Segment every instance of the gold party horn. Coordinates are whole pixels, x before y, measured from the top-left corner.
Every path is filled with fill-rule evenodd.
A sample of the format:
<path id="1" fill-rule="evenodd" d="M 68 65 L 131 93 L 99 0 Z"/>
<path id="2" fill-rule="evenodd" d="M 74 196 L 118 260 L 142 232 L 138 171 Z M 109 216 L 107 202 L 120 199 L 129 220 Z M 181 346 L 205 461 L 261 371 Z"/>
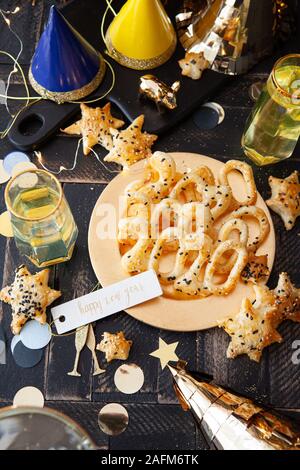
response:
<path id="1" fill-rule="evenodd" d="M 87 338 L 89 329 L 89 325 L 85 325 L 84 327 L 81 327 L 76 330 L 75 341 L 76 354 L 74 364 L 73 370 L 71 372 L 67 372 L 69 376 L 73 376 L 80 377 L 81 375 L 78 371 L 77 372 L 80 355 L 80 354 L 86 343 Z"/>
<path id="2" fill-rule="evenodd" d="M 96 341 L 94 332 L 92 324 L 89 325 L 87 340 L 86 344 L 87 346 L 90 350 L 91 351 L 94 363 L 94 370 L 93 375 L 95 376 L 100 374 L 105 373 L 105 370 L 100 368 L 98 360 L 96 354 L 95 350 L 96 346 Z"/>
<path id="3" fill-rule="evenodd" d="M 267 410 L 249 399 L 234 393 L 216 385 L 204 375 L 199 377 L 185 370 L 186 363 L 180 360 L 176 366 L 168 366 L 173 376 L 175 391 L 184 410 L 190 410 L 203 430 L 212 450 L 300 450 L 300 433 L 293 423 L 286 418 L 281 418 L 271 410 Z"/>

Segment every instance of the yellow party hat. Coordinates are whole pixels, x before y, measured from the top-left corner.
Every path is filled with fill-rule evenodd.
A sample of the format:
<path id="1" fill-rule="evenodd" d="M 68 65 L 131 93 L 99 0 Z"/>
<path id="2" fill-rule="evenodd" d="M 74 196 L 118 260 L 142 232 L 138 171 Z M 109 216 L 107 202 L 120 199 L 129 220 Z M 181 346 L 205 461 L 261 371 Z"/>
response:
<path id="1" fill-rule="evenodd" d="M 162 64 L 168 60 L 175 50 L 177 41 L 176 34 L 169 17 L 162 5 L 160 0 L 128 0 L 122 8 L 110 25 L 106 34 L 106 45 L 111 56 L 119 63 L 127 67 L 139 70 L 152 69 Z"/>

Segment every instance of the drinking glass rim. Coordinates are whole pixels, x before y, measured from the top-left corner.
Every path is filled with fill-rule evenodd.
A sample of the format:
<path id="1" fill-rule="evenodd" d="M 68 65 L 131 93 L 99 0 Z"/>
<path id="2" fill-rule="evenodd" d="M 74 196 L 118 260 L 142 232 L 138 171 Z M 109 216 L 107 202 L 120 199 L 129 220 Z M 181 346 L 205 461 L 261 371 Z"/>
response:
<path id="1" fill-rule="evenodd" d="M 46 219 L 55 213 L 55 212 L 59 207 L 62 201 L 63 193 L 62 186 L 58 179 L 54 175 L 47 171 L 42 169 L 28 169 L 20 172 L 13 177 L 8 183 L 5 189 L 4 197 L 7 209 L 9 212 L 19 219 L 25 220 L 29 222 L 34 221 L 40 221 Z M 12 207 L 11 203 L 11 199 L 8 194 L 9 191 L 12 185 L 19 176 L 28 173 L 41 173 L 45 174 L 53 179 L 59 189 L 59 198 L 56 205 L 48 215 L 42 217 L 30 218 L 23 216 L 19 215 Z"/>
<path id="2" fill-rule="evenodd" d="M 24 414 L 36 414 L 46 416 L 61 422 L 66 425 L 74 431 L 78 433 L 83 438 L 88 441 L 90 446 L 95 450 L 99 449 L 91 437 L 89 433 L 75 420 L 64 413 L 58 410 L 49 407 L 45 405 L 43 408 L 35 407 L 30 405 L 20 406 L 9 405 L 0 409 L 0 421 L 8 418 Z"/>
<path id="3" fill-rule="evenodd" d="M 287 97 L 292 98 L 293 94 L 288 93 L 285 89 L 280 86 L 276 78 L 276 70 L 279 64 L 283 61 L 290 58 L 298 58 L 300 62 L 300 54 L 294 53 L 296 54 L 291 53 L 293 54 L 288 54 L 278 59 L 275 63 L 272 70 L 271 75 L 277 89 L 279 89 L 280 93 L 281 93 Z"/>

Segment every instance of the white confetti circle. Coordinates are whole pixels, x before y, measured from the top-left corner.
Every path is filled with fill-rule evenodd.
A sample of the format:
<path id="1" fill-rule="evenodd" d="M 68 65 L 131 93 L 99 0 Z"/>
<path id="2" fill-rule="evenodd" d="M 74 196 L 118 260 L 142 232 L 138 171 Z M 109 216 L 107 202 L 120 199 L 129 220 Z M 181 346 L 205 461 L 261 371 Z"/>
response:
<path id="1" fill-rule="evenodd" d="M 29 386 L 22 388 L 15 394 L 13 401 L 13 406 L 16 407 L 27 407 L 25 406 L 43 408 L 44 404 L 44 398 L 43 394 L 40 390 L 35 387 Z"/>

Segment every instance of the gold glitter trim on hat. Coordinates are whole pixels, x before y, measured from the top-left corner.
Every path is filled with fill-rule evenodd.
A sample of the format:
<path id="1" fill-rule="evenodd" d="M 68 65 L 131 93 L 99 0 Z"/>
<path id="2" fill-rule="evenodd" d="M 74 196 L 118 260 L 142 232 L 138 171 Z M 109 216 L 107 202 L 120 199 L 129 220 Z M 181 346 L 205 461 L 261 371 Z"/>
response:
<path id="1" fill-rule="evenodd" d="M 148 59 L 137 59 L 126 56 L 114 48 L 108 30 L 105 37 L 106 41 L 106 45 L 110 56 L 120 64 L 126 67 L 131 68 L 137 70 L 146 70 L 155 68 L 159 66 L 168 61 L 175 51 L 177 43 L 177 39 L 175 35 L 169 48 L 162 54 L 158 56 Z"/>
<path id="2" fill-rule="evenodd" d="M 61 104 L 65 102 L 72 101 L 76 101 L 81 99 L 89 95 L 96 90 L 102 81 L 104 77 L 106 66 L 105 62 L 101 54 L 99 54 L 100 65 L 99 70 L 93 80 L 83 87 L 82 88 L 66 92 L 60 92 L 50 91 L 46 89 L 37 82 L 33 76 L 31 66 L 29 72 L 29 80 L 34 90 L 44 99 L 49 99 Z"/>

